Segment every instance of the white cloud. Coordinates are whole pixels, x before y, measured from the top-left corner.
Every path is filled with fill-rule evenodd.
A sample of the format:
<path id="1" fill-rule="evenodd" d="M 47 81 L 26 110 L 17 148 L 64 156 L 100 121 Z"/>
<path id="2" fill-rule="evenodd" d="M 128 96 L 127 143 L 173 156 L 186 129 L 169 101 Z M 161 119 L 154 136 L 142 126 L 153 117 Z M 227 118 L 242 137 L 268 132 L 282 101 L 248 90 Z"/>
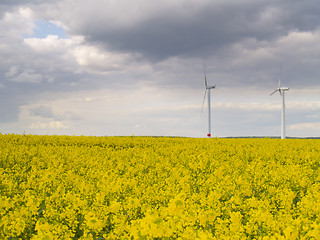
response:
<path id="1" fill-rule="evenodd" d="M 50 121 L 48 122 L 42 122 L 32 123 L 29 127 L 29 129 L 44 129 L 48 130 L 57 129 L 65 129 L 68 127 L 61 121 Z"/>
<path id="2" fill-rule="evenodd" d="M 13 12 L 6 12 L 3 17 L 0 21 L 0 27 L 1 31 L 0 38 L 9 39 L 21 39 L 24 34 L 32 34 L 35 25 L 33 22 L 34 15 L 32 10 L 29 8 L 22 7 L 17 10 Z"/>
<path id="3" fill-rule="evenodd" d="M 62 59 L 60 61 L 75 61 L 78 65 L 79 69 L 90 72 L 95 73 L 105 73 L 114 70 L 118 70 L 122 68 L 123 64 L 131 58 L 129 54 L 114 53 L 108 52 L 98 48 L 97 46 L 91 46 L 86 44 L 83 36 L 75 36 L 68 39 L 62 39 L 55 35 L 49 35 L 45 38 L 28 38 L 24 39 L 24 43 L 29 47 L 35 51 L 35 54 L 39 53 L 41 57 L 47 56 L 48 58 L 52 58 L 55 56 Z"/>
<path id="4" fill-rule="evenodd" d="M 26 45 L 30 47 L 34 50 L 38 52 L 53 53 L 51 52 L 62 53 L 67 53 L 73 48 L 78 45 L 82 43 L 84 38 L 79 36 L 73 37 L 70 39 L 62 39 L 58 37 L 60 36 L 54 35 L 49 35 L 45 38 L 25 38 L 24 41 Z"/>
<path id="5" fill-rule="evenodd" d="M 287 102 L 286 104 L 286 108 L 291 112 L 302 113 L 309 112 L 311 116 L 315 114 L 315 112 L 320 111 L 320 102 L 308 101 L 301 101 L 297 102 L 291 101 L 293 102 Z"/>
<path id="6" fill-rule="evenodd" d="M 18 11 L 20 15 L 24 18 L 29 20 L 33 20 L 35 18 L 34 13 L 30 8 L 22 7 L 18 9 Z"/>
<path id="7" fill-rule="evenodd" d="M 320 31 L 318 30 L 313 32 L 308 31 L 308 32 L 295 31 L 289 32 L 289 34 L 280 38 L 277 42 L 281 47 L 288 49 L 294 49 L 298 52 L 295 53 L 302 54 L 306 52 L 304 51 L 309 51 L 309 54 L 312 50 L 316 51 L 320 49 L 320 42 L 319 44 L 320 36 Z M 312 48 L 309 46 L 313 46 L 313 48 Z M 317 48 L 315 50 L 314 47 L 315 47 Z"/>
<path id="8" fill-rule="evenodd" d="M 81 45 L 79 46 L 78 46 L 73 50 L 73 54 L 78 64 L 81 66 L 87 67 L 88 69 L 98 73 L 102 73 L 113 70 L 117 70 L 121 68 L 124 63 L 127 62 L 131 55 L 127 54 L 115 53 L 114 54 L 103 51 L 95 46 Z"/>
<path id="9" fill-rule="evenodd" d="M 220 103 L 216 103 L 215 106 L 220 109 L 227 109 L 232 110 L 232 109 L 236 110 L 255 111 L 271 111 L 278 110 L 281 108 L 280 104 L 264 103 L 257 103 L 259 102 L 253 103 L 238 103 L 234 102 L 224 103 L 218 102 Z"/>
<path id="10" fill-rule="evenodd" d="M 320 129 L 320 122 L 309 122 L 305 123 L 300 123 L 288 125 L 290 126 L 288 128 L 291 130 L 307 130 L 311 129 L 312 130 L 319 131 Z M 317 133 L 320 134 L 320 132 Z"/>

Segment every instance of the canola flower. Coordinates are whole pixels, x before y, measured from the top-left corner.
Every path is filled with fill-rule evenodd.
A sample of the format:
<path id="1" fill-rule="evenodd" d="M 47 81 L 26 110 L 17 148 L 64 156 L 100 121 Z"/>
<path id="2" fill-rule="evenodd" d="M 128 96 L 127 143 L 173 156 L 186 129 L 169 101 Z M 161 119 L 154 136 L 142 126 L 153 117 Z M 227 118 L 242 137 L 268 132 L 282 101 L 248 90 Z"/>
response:
<path id="1" fill-rule="evenodd" d="M 188 239 L 320 239 L 320 140 L 290 139 L 285 140 L 271 139 L 213 139 L 130 137 L 85 137 L 18 135 L 0 135 L 0 239 Z"/>

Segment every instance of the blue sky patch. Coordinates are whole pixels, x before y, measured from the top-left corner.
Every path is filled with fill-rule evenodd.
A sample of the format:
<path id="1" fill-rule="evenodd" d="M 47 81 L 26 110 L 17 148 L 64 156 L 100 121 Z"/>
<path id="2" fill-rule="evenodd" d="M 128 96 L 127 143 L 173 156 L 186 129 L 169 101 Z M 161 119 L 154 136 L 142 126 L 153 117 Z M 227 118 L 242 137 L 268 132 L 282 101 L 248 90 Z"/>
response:
<path id="1" fill-rule="evenodd" d="M 58 38 L 66 38 L 65 30 L 61 27 L 51 22 L 46 21 L 42 20 L 37 20 L 35 21 L 36 27 L 34 28 L 34 32 L 32 36 L 32 37 L 39 38 L 45 38 L 49 35 L 56 35 L 60 37 Z"/>

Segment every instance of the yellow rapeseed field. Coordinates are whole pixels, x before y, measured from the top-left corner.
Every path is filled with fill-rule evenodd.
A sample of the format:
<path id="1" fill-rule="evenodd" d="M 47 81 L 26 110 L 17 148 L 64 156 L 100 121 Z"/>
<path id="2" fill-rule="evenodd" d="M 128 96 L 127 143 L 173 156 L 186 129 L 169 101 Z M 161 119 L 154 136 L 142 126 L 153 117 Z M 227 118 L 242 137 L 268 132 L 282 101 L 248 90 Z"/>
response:
<path id="1" fill-rule="evenodd" d="M 21 135 L 0 135 L 0 239 L 126 239 L 320 239 L 320 140 L 238 139 L 207 139 L 154 137 L 84 137 Z"/>

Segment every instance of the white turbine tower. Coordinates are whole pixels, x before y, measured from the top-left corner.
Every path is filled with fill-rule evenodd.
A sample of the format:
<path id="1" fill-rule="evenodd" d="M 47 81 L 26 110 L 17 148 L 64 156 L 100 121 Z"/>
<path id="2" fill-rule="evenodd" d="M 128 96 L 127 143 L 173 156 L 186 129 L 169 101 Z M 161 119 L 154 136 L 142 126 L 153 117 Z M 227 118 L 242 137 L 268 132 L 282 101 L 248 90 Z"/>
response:
<path id="1" fill-rule="evenodd" d="M 281 139 L 285 139 L 286 138 L 286 134 L 285 129 L 286 131 L 285 124 L 285 91 L 289 90 L 289 88 L 287 87 L 281 87 L 281 83 L 282 69 L 282 63 L 281 66 L 279 80 L 278 88 L 271 93 L 270 96 L 277 92 L 279 92 L 282 98 L 282 104 L 281 121 Z"/>
<path id="2" fill-rule="evenodd" d="M 204 73 L 205 87 L 205 91 L 202 105 L 202 109 L 203 111 L 204 102 L 206 97 L 207 91 L 208 93 L 208 132 L 207 137 L 211 137 L 211 99 L 210 90 L 215 88 L 217 86 L 213 85 L 215 86 L 209 86 L 207 82 L 206 76 L 206 72 L 205 67 L 204 65 Z"/>

